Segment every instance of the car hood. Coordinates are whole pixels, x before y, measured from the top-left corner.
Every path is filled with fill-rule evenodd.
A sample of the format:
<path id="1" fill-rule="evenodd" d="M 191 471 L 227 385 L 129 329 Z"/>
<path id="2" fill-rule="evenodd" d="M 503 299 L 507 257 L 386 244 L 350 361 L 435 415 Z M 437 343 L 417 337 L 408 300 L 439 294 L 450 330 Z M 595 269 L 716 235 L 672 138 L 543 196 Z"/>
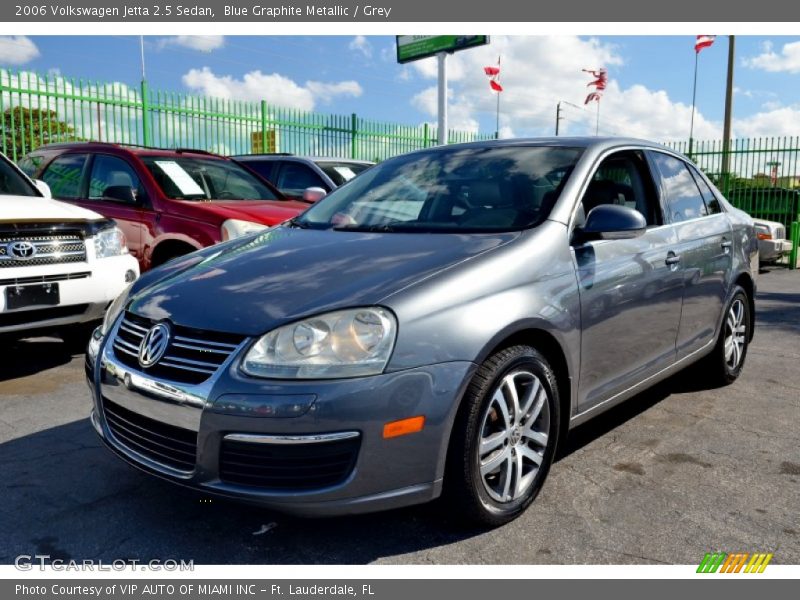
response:
<path id="1" fill-rule="evenodd" d="M 271 226 L 281 223 L 296 216 L 308 208 L 308 204 L 289 200 L 267 201 L 232 200 L 213 200 L 209 201 L 178 201 L 182 204 L 181 215 L 198 213 L 194 215 L 202 221 L 209 213 L 214 215 L 221 221 L 229 219 L 236 219 L 260 223 Z"/>
<path id="2" fill-rule="evenodd" d="M 104 218 L 99 214 L 77 206 L 51 199 L 35 196 L 25 196 L 4 195 L 0 197 L 0 222 L 20 223 L 21 222 L 65 220 L 69 221 L 80 220 L 96 220 Z"/>
<path id="3" fill-rule="evenodd" d="M 186 327 L 251 335 L 260 335 L 278 326 L 309 315 L 342 308 L 378 304 L 392 294 L 454 265 L 499 247 L 513 240 L 519 233 L 468 235 L 448 234 L 365 233 L 299 229 L 283 226 L 227 244 L 217 250 L 212 247 L 172 262 L 149 273 L 152 282 L 136 290 L 128 307 L 134 313 L 156 320 L 167 319 Z"/>

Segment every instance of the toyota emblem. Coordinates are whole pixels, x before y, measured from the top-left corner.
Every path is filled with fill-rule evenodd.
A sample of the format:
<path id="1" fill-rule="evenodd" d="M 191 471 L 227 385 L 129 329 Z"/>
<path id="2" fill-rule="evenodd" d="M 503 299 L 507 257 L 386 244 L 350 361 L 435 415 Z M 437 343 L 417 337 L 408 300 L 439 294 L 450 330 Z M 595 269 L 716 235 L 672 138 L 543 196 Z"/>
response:
<path id="1" fill-rule="evenodd" d="M 9 255 L 19 260 L 28 260 L 34 257 L 37 252 L 36 246 L 31 242 L 22 240 L 24 241 L 16 241 L 7 245 Z"/>
<path id="2" fill-rule="evenodd" d="M 147 331 L 142 341 L 138 356 L 138 362 L 144 368 L 152 366 L 158 362 L 163 356 L 169 343 L 170 333 L 170 327 L 165 323 L 158 323 Z"/>

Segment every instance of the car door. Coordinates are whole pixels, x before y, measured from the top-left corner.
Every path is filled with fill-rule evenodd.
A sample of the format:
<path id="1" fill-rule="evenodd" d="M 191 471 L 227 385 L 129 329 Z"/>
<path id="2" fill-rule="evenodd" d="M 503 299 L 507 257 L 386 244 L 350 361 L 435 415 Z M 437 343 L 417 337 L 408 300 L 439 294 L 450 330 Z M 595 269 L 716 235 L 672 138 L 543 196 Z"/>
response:
<path id="1" fill-rule="evenodd" d="M 284 161 L 281 167 L 278 175 L 277 184 L 278 189 L 287 196 L 294 199 L 302 199 L 304 190 L 310 187 L 319 187 L 323 189 L 327 192 L 330 191 L 329 187 L 313 169 L 299 161 Z"/>
<path id="2" fill-rule="evenodd" d="M 695 168 L 679 158 L 663 152 L 651 151 L 650 156 L 655 166 L 666 201 L 668 219 L 675 227 L 679 243 L 676 251 L 684 278 L 681 320 L 676 343 L 678 359 L 685 357 L 715 341 L 716 330 L 725 301 L 732 268 L 732 236 L 731 225 L 714 194 Z"/>
<path id="3" fill-rule="evenodd" d="M 579 383 L 579 411 L 584 411 L 614 396 L 673 363 L 675 359 L 675 341 L 680 321 L 682 282 L 679 265 L 671 259 L 678 240 L 674 227 L 664 222 L 658 190 L 643 152 L 636 150 L 614 152 L 602 161 L 588 183 L 576 215 L 573 245 L 579 288 L 582 332 Z M 636 209 L 645 217 L 647 228 L 643 235 L 630 239 L 582 241 L 580 228 L 591 209 L 601 204 L 617 204 Z"/>
<path id="4" fill-rule="evenodd" d="M 104 154 L 97 154 L 92 157 L 88 170 L 89 175 L 82 205 L 115 220 L 125 235 L 130 252 L 142 264 L 144 247 L 150 238 L 149 225 L 154 219 L 154 212 L 150 206 L 149 199 L 139 176 L 133 166 L 121 157 Z"/>

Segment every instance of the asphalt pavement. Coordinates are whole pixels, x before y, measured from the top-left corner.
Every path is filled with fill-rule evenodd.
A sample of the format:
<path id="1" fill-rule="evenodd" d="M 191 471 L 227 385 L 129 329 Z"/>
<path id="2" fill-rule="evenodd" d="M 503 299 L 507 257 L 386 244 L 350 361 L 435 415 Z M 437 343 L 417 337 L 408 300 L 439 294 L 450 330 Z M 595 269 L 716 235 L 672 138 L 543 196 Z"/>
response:
<path id="1" fill-rule="evenodd" d="M 198 564 L 330 563 L 499 564 L 574 563 L 698 564 L 706 551 L 774 552 L 773 563 L 800 563 L 800 272 L 777 269 L 759 276 L 756 337 L 749 350 L 744 375 L 730 388 L 707 389 L 698 370 L 678 375 L 573 431 L 535 504 L 519 520 L 496 530 L 467 529 L 450 518 L 441 503 L 364 516 L 329 519 L 300 519 L 205 496 L 156 479 L 127 466 L 100 445 L 87 419 L 91 402 L 83 377 L 82 356 L 70 356 L 58 340 L 41 338 L 3 346 L 0 367 L 0 564 L 12 563 L 19 554 L 48 554 L 54 559 L 192 559 Z"/>

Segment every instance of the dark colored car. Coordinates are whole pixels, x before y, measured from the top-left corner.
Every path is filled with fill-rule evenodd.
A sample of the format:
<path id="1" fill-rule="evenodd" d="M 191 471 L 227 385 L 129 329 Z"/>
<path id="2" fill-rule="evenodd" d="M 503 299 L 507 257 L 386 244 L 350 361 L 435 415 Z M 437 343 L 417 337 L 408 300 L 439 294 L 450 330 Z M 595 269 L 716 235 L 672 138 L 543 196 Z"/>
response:
<path id="1" fill-rule="evenodd" d="M 286 197 L 311 203 L 318 201 L 326 194 L 346 183 L 375 164 L 374 162 L 347 159 L 316 157 L 304 157 L 287 154 L 260 154 L 258 155 L 243 155 L 232 157 L 275 185 Z"/>
<path id="2" fill-rule="evenodd" d="M 560 440 L 573 428 L 700 359 L 706 384 L 730 384 L 741 374 L 753 330 L 757 241 L 751 218 L 731 205 L 690 161 L 665 147 L 637 140 L 588 138 L 497 141 L 437 147 L 389 159 L 333 192 L 295 219 L 264 232 L 193 254 L 146 274 L 110 308 L 87 353 L 94 403 L 91 423 L 106 444 L 122 458 L 144 470 L 202 490 L 301 514 L 342 514 L 390 508 L 431 500 L 444 493 L 464 515 L 493 526 L 510 520 L 526 509 L 543 485 Z M 214 297 L 213 312 L 196 299 Z"/>
<path id="3" fill-rule="evenodd" d="M 131 254 L 136 257 L 143 271 L 190 252 L 280 223 L 299 214 L 309 205 L 288 200 L 267 181 L 228 158 L 197 150 L 170 150 L 92 142 L 77 142 L 42 146 L 21 159 L 18 166 L 30 176 L 44 181 L 50 186 L 54 198 L 88 208 L 116 221 L 124 233 Z"/>

